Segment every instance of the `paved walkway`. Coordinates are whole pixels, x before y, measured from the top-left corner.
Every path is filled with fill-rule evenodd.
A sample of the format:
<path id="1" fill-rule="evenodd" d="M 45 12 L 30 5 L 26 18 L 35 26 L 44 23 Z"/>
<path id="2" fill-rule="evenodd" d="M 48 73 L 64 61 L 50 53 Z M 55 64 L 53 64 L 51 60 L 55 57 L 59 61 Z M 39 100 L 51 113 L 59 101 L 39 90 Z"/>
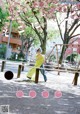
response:
<path id="1" fill-rule="evenodd" d="M 3 83 L 1 80 L 0 83 L 0 105 L 9 105 L 10 107 L 10 113 L 13 114 L 80 114 L 80 96 L 78 95 L 73 94 L 66 92 L 68 93 L 61 91 L 62 93 L 62 98 L 61 95 L 59 99 L 59 95 L 57 96 L 55 95 L 56 91 L 59 91 L 57 90 L 51 89 L 39 84 L 37 85 L 36 85 L 33 83 L 26 82 L 26 84 L 14 83 Z M 22 90 L 24 92 L 24 96 L 21 98 L 17 98 L 16 96 L 16 92 L 20 90 Z M 37 94 L 35 98 L 30 98 L 32 97 L 29 94 L 31 90 L 34 90 L 36 93 Z M 41 93 L 45 91 L 46 90 L 49 94 L 49 96 L 46 95 L 43 97 Z M 45 97 L 47 96 L 47 98 L 44 98 Z M 34 97 L 34 95 L 32 96 Z"/>
<path id="2" fill-rule="evenodd" d="M 62 72 L 60 76 L 58 76 L 56 72 L 46 72 L 47 78 L 48 76 L 48 81 L 45 83 L 43 80 L 43 78 L 40 73 L 40 80 L 38 84 L 34 84 L 36 83 L 30 81 L 26 79 L 26 74 L 28 69 L 26 68 L 21 74 L 21 75 L 20 79 L 16 79 L 17 71 L 16 69 L 14 70 L 11 66 L 6 69 L 5 68 L 4 72 L 0 72 L 0 106 L 3 105 L 9 105 L 9 114 L 80 114 L 80 79 L 79 77 L 78 86 L 73 86 L 71 83 L 74 75 L 73 74 L 63 73 Z M 4 78 L 4 74 L 6 70 L 9 68 L 11 68 L 14 72 L 14 78 L 10 81 L 9 81 Z M 23 93 L 21 98 L 17 98 L 21 96 L 21 94 L 19 90 L 21 90 Z M 14 67 L 17 68 L 17 64 L 16 67 Z M 16 95 L 17 92 L 17 97 Z"/>

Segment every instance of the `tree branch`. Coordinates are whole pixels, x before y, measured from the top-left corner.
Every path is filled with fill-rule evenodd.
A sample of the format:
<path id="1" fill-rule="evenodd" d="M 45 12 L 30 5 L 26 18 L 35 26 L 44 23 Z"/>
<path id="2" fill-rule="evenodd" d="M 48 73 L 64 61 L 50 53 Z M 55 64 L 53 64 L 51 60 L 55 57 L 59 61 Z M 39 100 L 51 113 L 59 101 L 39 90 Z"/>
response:
<path id="1" fill-rule="evenodd" d="M 56 20 L 58 27 L 60 34 L 62 41 L 63 41 L 62 33 L 61 30 L 60 25 L 57 18 L 56 14 L 55 13 Z"/>
<path id="2" fill-rule="evenodd" d="M 64 18 L 60 23 L 60 25 L 64 22 L 66 18 Z"/>
<path id="3" fill-rule="evenodd" d="M 44 27 L 43 30 L 45 38 L 46 38 L 47 34 L 47 21 L 45 17 L 43 16 L 44 23 Z"/>
<path id="4" fill-rule="evenodd" d="M 27 26 L 31 26 L 32 28 L 32 24 L 31 23 L 26 20 L 28 19 L 24 19 L 21 15 L 19 15 L 24 22 L 25 22 Z"/>
<path id="5" fill-rule="evenodd" d="M 70 39 L 80 35 L 80 34 L 76 34 L 78 35 L 74 35 L 70 37 Z"/>
<path id="6" fill-rule="evenodd" d="M 34 25 L 34 30 L 38 36 L 41 42 L 42 42 L 42 38 L 40 34 Z"/>
<path id="7" fill-rule="evenodd" d="M 32 7 L 32 11 L 34 15 L 37 20 L 37 21 L 39 24 L 42 30 L 43 30 L 43 28 L 39 20 L 39 19 L 36 14 L 34 10 L 33 9 Z"/>
<path id="8" fill-rule="evenodd" d="M 70 32 L 73 28 L 78 22 L 79 19 L 75 19 L 72 25 L 68 31 L 69 34 Z"/>
<path id="9" fill-rule="evenodd" d="M 77 37 L 75 40 L 69 43 L 69 45 L 73 43 L 77 40 L 79 39 Z"/>
<path id="10" fill-rule="evenodd" d="M 64 38 L 65 38 L 66 33 L 67 35 L 68 25 L 68 19 L 70 12 L 71 5 L 70 8 L 68 5 L 67 10 L 67 14 L 66 19 L 67 19 L 65 23 L 65 27 Z"/>
<path id="11" fill-rule="evenodd" d="M 43 15 L 44 25 L 44 29 L 47 29 L 47 21 L 45 17 Z"/>
<path id="12" fill-rule="evenodd" d="M 70 33 L 70 38 L 76 30 L 77 30 L 80 25 L 79 23 L 73 30 L 71 34 Z"/>
<path id="13" fill-rule="evenodd" d="M 27 46 L 28 50 L 30 48 L 32 43 L 33 43 L 34 39 L 30 40 L 32 41 L 28 41 L 28 48 Z"/>
<path id="14" fill-rule="evenodd" d="M 21 15 L 20 16 L 25 21 L 25 23 L 27 23 L 28 24 L 28 26 L 31 26 L 33 30 L 36 32 L 36 33 L 39 36 L 40 42 L 42 40 L 42 38 L 36 27 L 35 26 L 34 27 L 32 27 L 32 23 L 28 20 L 29 19 L 24 16 L 24 18 Z M 25 12 L 23 12 L 25 16 Z M 24 18 L 25 18 L 25 19 Z M 26 21 L 27 20 L 27 21 Z"/>

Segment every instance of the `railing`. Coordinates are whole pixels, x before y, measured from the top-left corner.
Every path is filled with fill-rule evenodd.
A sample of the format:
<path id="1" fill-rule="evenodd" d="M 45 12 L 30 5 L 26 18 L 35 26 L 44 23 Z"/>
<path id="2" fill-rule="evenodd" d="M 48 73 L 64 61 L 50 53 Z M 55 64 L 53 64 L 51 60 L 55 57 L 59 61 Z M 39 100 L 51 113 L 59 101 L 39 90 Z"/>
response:
<path id="1" fill-rule="evenodd" d="M 60 72 L 65 72 L 74 73 L 74 75 L 75 73 L 74 78 L 72 82 L 74 85 L 77 85 L 79 73 L 80 73 L 80 67 L 79 69 L 80 62 L 78 62 L 76 63 L 78 64 L 73 67 L 72 63 L 69 67 L 69 65 L 67 65 L 69 63 L 66 63 L 67 66 L 68 67 L 60 65 L 59 62 L 59 58 L 58 49 L 63 49 L 62 48 L 63 45 L 61 44 L 56 44 L 54 50 L 56 47 L 56 59 L 57 61 L 55 66 L 55 64 L 51 65 L 53 66 L 45 64 L 45 66 L 44 64 L 45 68 L 38 68 L 34 66 L 36 69 L 35 79 L 35 83 L 38 83 L 39 75 L 39 71 L 40 69 L 47 70 L 55 71 Z M 25 65 L 23 62 L 22 64 L 18 64 L 17 78 L 19 78 L 22 70 L 23 72 L 24 70 Z M 71 48 L 72 52 L 71 50 L 71 54 L 73 51 L 73 47 L 74 47 L 78 49 L 80 46 L 80 45 L 66 44 L 63 46 L 67 46 L 68 48 L 66 49 L 70 48 L 69 49 Z M 5 61 L 2 61 L 1 70 L 2 71 L 4 71 Z M 77 55 L 79 53 L 77 50 Z M 64 61 L 65 57 L 65 55 L 63 59 Z M 26 67 L 28 67 L 27 64 Z M 60 45 L 60 48 L 59 47 Z"/>

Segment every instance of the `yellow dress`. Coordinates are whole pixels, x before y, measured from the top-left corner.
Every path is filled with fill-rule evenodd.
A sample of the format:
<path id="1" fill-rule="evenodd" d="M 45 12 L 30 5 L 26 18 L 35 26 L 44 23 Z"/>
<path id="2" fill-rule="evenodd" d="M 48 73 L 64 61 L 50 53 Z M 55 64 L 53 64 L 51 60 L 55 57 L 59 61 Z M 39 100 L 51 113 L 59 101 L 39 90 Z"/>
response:
<path id="1" fill-rule="evenodd" d="M 45 59 L 44 58 L 42 54 L 37 54 L 36 57 L 36 62 L 34 66 L 34 67 L 31 68 L 27 74 L 27 77 L 31 78 L 33 81 L 34 79 L 33 75 L 34 76 L 36 72 L 36 67 L 39 68 L 40 68 L 40 67 L 44 62 Z"/>

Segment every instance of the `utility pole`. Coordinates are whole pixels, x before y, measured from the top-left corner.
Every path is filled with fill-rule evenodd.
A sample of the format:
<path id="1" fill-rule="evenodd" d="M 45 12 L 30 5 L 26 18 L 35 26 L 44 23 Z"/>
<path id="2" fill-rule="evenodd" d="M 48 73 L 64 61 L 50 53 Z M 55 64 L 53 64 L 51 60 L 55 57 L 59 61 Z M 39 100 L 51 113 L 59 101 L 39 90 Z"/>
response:
<path id="1" fill-rule="evenodd" d="M 10 19 L 10 27 L 8 40 L 7 47 L 5 60 L 7 60 L 8 56 L 8 52 L 10 41 L 11 34 L 12 26 L 12 19 Z"/>
<path id="2" fill-rule="evenodd" d="M 8 52 L 9 48 L 10 40 L 12 28 L 12 23 L 13 15 L 13 11 L 12 7 L 9 8 L 10 14 L 10 24 L 9 35 L 8 40 L 6 53 L 5 60 L 7 60 L 8 56 Z"/>

